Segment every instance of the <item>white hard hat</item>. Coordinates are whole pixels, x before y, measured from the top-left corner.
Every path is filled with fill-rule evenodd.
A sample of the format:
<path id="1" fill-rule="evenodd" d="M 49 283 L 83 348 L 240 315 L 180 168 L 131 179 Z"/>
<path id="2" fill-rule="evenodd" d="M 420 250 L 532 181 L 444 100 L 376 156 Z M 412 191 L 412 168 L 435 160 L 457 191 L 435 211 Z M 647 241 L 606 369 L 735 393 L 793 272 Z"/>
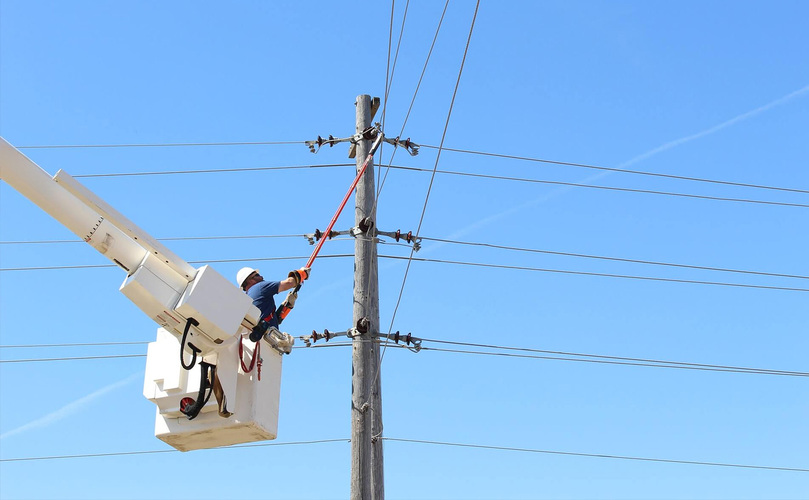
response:
<path id="1" fill-rule="evenodd" d="M 237 273 L 236 278 L 236 282 L 241 288 L 244 283 L 249 276 L 255 272 L 257 273 L 260 270 L 249 267 L 242 267 Z"/>

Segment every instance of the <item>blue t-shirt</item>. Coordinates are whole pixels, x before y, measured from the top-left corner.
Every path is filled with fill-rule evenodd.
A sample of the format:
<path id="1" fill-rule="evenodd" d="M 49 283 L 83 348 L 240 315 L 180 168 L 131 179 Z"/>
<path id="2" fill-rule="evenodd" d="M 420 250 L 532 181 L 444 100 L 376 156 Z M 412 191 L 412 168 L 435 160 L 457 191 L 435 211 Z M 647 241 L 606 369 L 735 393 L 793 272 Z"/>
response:
<path id="1" fill-rule="evenodd" d="M 276 313 L 276 305 L 273 298 L 275 294 L 279 293 L 280 282 L 274 281 L 263 281 L 254 285 L 245 293 L 253 299 L 253 304 L 261 310 L 261 320 L 271 313 Z M 279 325 L 278 318 L 274 314 L 269 324 L 277 328 Z"/>

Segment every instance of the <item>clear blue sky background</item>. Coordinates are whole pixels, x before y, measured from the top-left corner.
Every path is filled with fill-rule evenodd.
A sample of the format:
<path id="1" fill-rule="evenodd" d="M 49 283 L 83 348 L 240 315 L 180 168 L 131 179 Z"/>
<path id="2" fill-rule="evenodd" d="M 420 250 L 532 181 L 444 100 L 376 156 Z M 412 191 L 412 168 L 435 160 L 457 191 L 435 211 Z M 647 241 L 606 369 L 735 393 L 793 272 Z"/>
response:
<path id="1" fill-rule="evenodd" d="M 405 120 L 445 2 L 414 0 L 408 7 L 385 114 L 385 131 L 424 145 L 416 158 L 397 151 L 392 163 L 429 171 L 389 170 L 379 199 L 378 226 L 382 231 L 416 231 L 434 168 L 494 176 L 773 202 L 780 205 L 642 193 L 436 173 L 421 229 L 423 237 L 530 249 L 801 276 L 793 278 L 612 261 L 424 240 L 412 265 L 394 318 L 406 260 L 380 259 L 381 324 L 426 339 L 598 355 L 807 372 L 808 194 L 622 173 L 437 150 L 441 140 L 475 8 L 473 1 L 451 1 L 409 118 Z M 15 146 L 202 143 L 292 141 L 285 145 L 21 149 L 49 173 L 64 169 L 156 238 L 299 235 L 286 238 L 165 240 L 165 245 L 196 266 L 209 263 L 228 277 L 247 264 L 276 279 L 304 263 L 313 249 L 301 235 L 326 226 L 354 175 L 351 167 L 284 170 L 243 169 L 350 162 L 345 144 L 311 155 L 302 141 L 353 133 L 356 95 L 383 96 L 407 2 L 381 2 L 174 2 L 1 0 L 0 5 L 0 134 Z M 444 142 L 451 148 L 809 191 L 809 3 L 802 1 L 482 1 Z M 807 377 L 676 369 L 390 348 L 382 364 L 385 437 L 447 443 L 384 442 L 387 498 L 644 498 L 809 499 L 809 473 L 542 453 L 538 451 L 809 469 Z M 143 354 L 157 327 L 117 290 L 125 275 L 5 183 L 0 185 L 0 495 L 3 499 L 284 498 L 346 498 L 349 492 L 351 348 L 297 349 L 284 360 L 278 446 L 124 455 L 172 449 L 153 437 L 154 405 L 141 396 L 145 357 L 16 362 L 20 360 Z M 353 253 L 352 240 L 328 241 L 285 328 L 294 335 L 351 326 L 353 259 L 326 256 Z M 548 272 L 540 269 L 801 289 L 797 291 Z M 424 347 L 537 356 L 536 352 L 483 349 L 424 341 Z M 219 169 L 227 172 L 101 177 L 91 175 Z M 136 342 L 132 345 L 44 348 L 8 346 Z M 385 242 L 379 254 L 407 258 L 410 248 Z M 354 222 L 350 207 L 335 228 L 345 231 Z M 461 447 L 457 444 L 526 449 L 530 452 Z M 517 268 L 465 266 L 437 259 Z M 385 147 L 380 160 L 391 163 L 392 147 Z M 342 442 L 289 444 L 334 439 Z"/>

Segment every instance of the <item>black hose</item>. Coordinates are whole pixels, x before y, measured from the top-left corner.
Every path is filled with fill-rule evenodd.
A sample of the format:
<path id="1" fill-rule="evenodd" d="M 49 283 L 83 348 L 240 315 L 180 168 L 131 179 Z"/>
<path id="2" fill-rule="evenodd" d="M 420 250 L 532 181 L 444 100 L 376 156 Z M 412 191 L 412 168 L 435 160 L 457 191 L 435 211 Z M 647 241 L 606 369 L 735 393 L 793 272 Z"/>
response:
<path id="1" fill-rule="evenodd" d="M 190 370 L 194 367 L 197 358 L 197 354 L 202 351 L 189 342 L 188 345 L 192 350 L 192 358 L 190 364 L 186 365 L 184 358 L 184 350 L 188 333 L 192 324 L 195 326 L 199 326 L 199 322 L 193 318 L 188 318 L 187 321 L 182 338 L 181 344 L 180 355 L 181 366 L 186 370 Z"/>

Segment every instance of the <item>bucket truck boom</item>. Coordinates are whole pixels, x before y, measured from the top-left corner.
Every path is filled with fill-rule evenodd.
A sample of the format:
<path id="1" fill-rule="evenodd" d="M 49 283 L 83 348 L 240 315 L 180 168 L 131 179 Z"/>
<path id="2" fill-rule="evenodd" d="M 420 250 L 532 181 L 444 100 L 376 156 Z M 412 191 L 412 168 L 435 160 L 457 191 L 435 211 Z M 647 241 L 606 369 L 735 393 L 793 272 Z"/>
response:
<path id="1" fill-rule="evenodd" d="M 239 369 L 238 359 L 243 335 L 259 324 L 260 311 L 244 292 L 208 265 L 195 269 L 61 169 L 53 178 L 0 136 L 0 178 L 126 272 L 120 291 L 160 326 L 157 341 L 149 345 L 144 395 L 158 406 L 156 435 L 181 451 L 275 438 L 280 381 L 281 355 L 274 351 L 264 360 L 265 380 Z M 199 355 L 208 366 L 216 365 L 215 375 L 224 399 L 228 399 L 234 412 L 221 411 L 218 416 L 214 402 L 202 409 L 202 417 L 189 423 L 180 411 L 180 400 L 196 393 L 206 382 L 195 379 L 194 374 L 201 374 L 199 365 L 187 367 L 183 357 L 186 346 L 193 351 L 193 360 Z M 249 342 L 248 354 L 259 347 Z"/>

